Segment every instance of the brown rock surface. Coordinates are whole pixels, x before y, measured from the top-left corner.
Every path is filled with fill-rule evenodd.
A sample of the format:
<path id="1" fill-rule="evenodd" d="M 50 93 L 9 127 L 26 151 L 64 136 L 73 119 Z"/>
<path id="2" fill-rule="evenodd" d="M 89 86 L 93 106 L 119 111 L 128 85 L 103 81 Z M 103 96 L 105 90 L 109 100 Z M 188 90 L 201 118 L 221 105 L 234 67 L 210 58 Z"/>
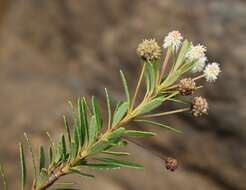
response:
<path id="1" fill-rule="evenodd" d="M 166 171 L 163 162 L 153 155 L 134 145 L 130 145 L 129 149 L 133 154 L 132 159 L 140 161 L 147 167 L 144 171 L 123 170 L 106 173 L 98 173 L 98 180 L 75 180 L 83 189 L 120 190 L 180 189 L 185 190 L 246 190 L 246 129 L 244 125 L 246 121 L 246 93 L 245 89 L 246 75 L 246 2 L 241 0 L 209 0 L 205 1 L 181 0 L 106 0 L 102 1 L 92 0 L 22 0 L 2 0 L 0 4 L 1 8 L 0 39 L 0 103 L 1 107 L 0 120 L 1 137 L 0 142 L 0 158 L 5 164 L 11 182 L 10 189 L 18 189 L 17 179 L 18 175 L 18 156 L 17 143 L 23 139 L 22 135 L 24 131 L 28 131 L 36 145 L 42 142 L 46 142 L 45 131 L 49 130 L 55 137 L 62 128 L 61 114 L 68 112 L 66 100 L 75 100 L 79 96 L 87 96 L 96 95 L 102 98 L 103 88 L 107 87 L 116 100 L 121 98 L 122 91 L 117 69 L 121 68 L 126 71 L 131 86 L 135 85 L 135 76 L 139 61 L 135 53 L 135 49 L 140 40 L 145 37 L 156 37 L 160 43 L 165 34 L 172 29 L 179 29 L 183 34 L 196 42 L 204 42 L 207 46 L 210 59 L 221 63 L 223 74 L 216 84 L 209 85 L 201 92 L 209 99 L 210 107 L 209 116 L 205 118 L 194 119 L 188 115 L 183 115 L 167 118 L 167 123 L 183 130 L 184 134 L 178 136 L 162 131 L 160 136 L 144 142 L 146 146 L 161 155 L 173 156 L 177 158 L 181 164 L 180 169 L 173 173 Z"/>

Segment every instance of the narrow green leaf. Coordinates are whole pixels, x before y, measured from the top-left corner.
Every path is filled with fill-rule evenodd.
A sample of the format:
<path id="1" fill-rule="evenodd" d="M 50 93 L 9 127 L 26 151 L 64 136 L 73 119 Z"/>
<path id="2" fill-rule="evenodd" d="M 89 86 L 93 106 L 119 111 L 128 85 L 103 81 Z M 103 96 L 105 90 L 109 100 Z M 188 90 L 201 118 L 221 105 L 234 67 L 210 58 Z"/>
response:
<path id="1" fill-rule="evenodd" d="M 176 82 L 180 76 L 181 76 L 182 72 L 181 70 L 177 70 L 173 72 L 169 75 L 168 76 L 164 81 L 163 83 L 162 81 L 161 88 L 164 89 L 170 86 Z"/>
<path id="2" fill-rule="evenodd" d="M 149 63 L 147 68 L 148 68 L 147 72 L 148 70 L 149 80 L 149 84 L 150 86 L 149 89 L 150 87 L 149 91 L 153 91 L 156 85 L 156 81 L 157 65 L 159 64 L 155 64 Z"/>
<path id="3" fill-rule="evenodd" d="M 78 139 L 78 135 L 76 130 L 74 130 L 73 139 L 71 142 L 70 155 L 71 158 L 70 159 L 72 160 L 76 158 L 78 152 L 79 144 Z"/>
<path id="4" fill-rule="evenodd" d="M 19 145 L 19 150 L 20 158 L 21 168 L 21 172 L 22 190 L 24 190 L 26 185 L 26 166 L 24 153 L 23 148 L 23 146 L 20 142 Z"/>
<path id="5" fill-rule="evenodd" d="M 146 69 L 147 67 L 145 74 L 144 75 L 146 83 L 146 93 L 149 93 L 151 90 L 151 82 L 149 72 L 149 64 L 147 64 Z"/>
<path id="6" fill-rule="evenodd" d="M 73 122 L 72 125 L 73 123 L 73 128 L 78 128 L 79 124 L 79 119 L 76 113 L 73 105 L 71 101 L 68 102 L 71 108 L 72 114 L 72 118 Z"/>
<path id="7" fill-rule="evenodd" d="M 128 109 L 128 102 L 125 102 L 121 104 L 117 109 L 114 114 L 113 118 L 112 127 L 115 127 L 121 120 L 125 115 Z"/>
<path id="8" fill-rule="evenodd" d="M 50 147 L 49 148 L 49 162 L 51 165 L 54 164 L 55 161 L 54 156 L 56 150 L 55 149 L 55 144 L 51 136 L 47 131 L 46 133 L 48 137 Z"/>
<path id="9" fill-rule="evenodd" d="M 31 154 L 33 166 L 34 172 L 34 181 L 38 180 L 37 179 L 37 170 L 36 165 L 35 158 L 32 146 L 28 137 L 26 133 L 24 133 L 25 138 L 29 148 L 29 150 Z"/>
<path id="10" fill-rule="evenodd" d="M 60 162 L 62 157 L 61 152 L 61 145 L 59 142 L 58 144 L 55 148 L 54 163 L 59 163 Z"/>
<path id="11" fill-rule="evenodd" d="M 186 100 L 182 100 L 175 98 L 171 98 L 169 99 L 168 100 L 168 101 L 172 101 L 178 103 L 189 105 L 191 104 L 191 102 Z"/>
<path id="12" fill-rule="evenodd" d="M 7 182 L 4 170 L 2 165 L 0 163 L 0 172 L 3 182 L 3 190 L 7 190 L 8 189 L 7 184 Z"/>
<path id="13" fill-rule="evenodd" d="M 110 144 L 114 144 L 119 142 L 121 140 L 125 133 L 125 128 L 121 127 L 115 130 L 108 136 L 108 140 Z"/>
<path id="14" fill-rule="evenodd" d="M 95 176 L 91 174 L 89 174 L 82 172 L 78 169 L 75 167 L 73 168 L 72 169 L 71 167 L 70 172 L 73 173 L 77 174 L 83 177 L 86 177 L 95 178 Z"/>
<path id="15" fill-rule="evenodd" d="M 81 136 L 83 136 L 80 125 L 80 116 L 79 103 L 79 99 L 78 101 L 78 114 L 75 110 L 73 105 L 71 101 L 69 101 L 69 104 L 71 108 L 72 112 L 72 117 L 73 121 L 72 123 L 73 129 L 77 131 L 78 139 L 78 145 L 79 147 L 82 146 L 83 142 L 83 137 Z"/>
<path id="16" fill-rule="evenodd" d="M 111 125 L 111 121 L 112 113 L 111 108 L 109 95 L 107 89 L 105 88 L 106 99 L 107 103 L 108 115 L 108 127 L 112 126 Z"/>
<path id="17" fill-rule="evenodd" d="M 66 117 L 67 116 L 63 116 L 64 124 L 65 130 L 66 130 L 69 143 L 69 147 L 71 143 L 71 136 L 70 131 Z"/>
<path id="18" fill-rule="evenodd" d="M 63 133 L 60 138 L 59 142 L 55 148 L 54 162 L 57 163 L 58 163 L 62 161 L 64 162 L 67 158 L 66 150 L 66 146 L 65 137 Z M 77 146 L 79 145 L 77 132 L 76 134 L 77 139 L 76 143 L 77 141 Z M 75 128 L 74 130 L 75 132 L 77 128 Z"/>
<path id="19" fill-rule="evenodd" d="M 45 154 L 44 147 L 42 146 L 40 146 L 39 161 L 39 171 L 40 173 L 42 169 L 45 168 Z"/>
<path id="20" fill-rule="evenodd" d="M 49 163 L 52 164 L 53 164 L 53 151 L 51 147 L 49 147 Z"/>
<path id="21" fill-rule="evenodd" d="M 102 151 L 102 153 L 111 155 L 116 156 L 126 156 L 130 155 L 130 153 L 124 152 L 110 151 Z"/>
<path id="22" fill-rule="evenodd" d="M 88 120 L 87 119 L 86 102 L 84 98 L 82 99 L 80 99 L 79 102 L 78 107 L 79 105 L 79 111 L 80 125 L 80 129 L 82 136 L 83 140 L 82 138 L 83 145 L 84 145 L 88 142 L 89 138 Z"/>
<path id="23" fill-rule="evenodd" d="M 127 83 L 126 78 L 123 72 L 121 70 L 120 73 L 123 84 L 126 96 L 128 104 L 129 107 L 131 104 L 131 100 L 129 90 Z"/>
<path id="24" fill-rule="evenodd" d="M 78 130 L 75 129 L 74 132 L 74 142 L 75 142 L 77 147 L 79 147 L 79 141 Z"/>
<path id="25" fill-rule="evenodd" d="M 141 115 L 149 112 L 160 106 L 162 103 L 164 98 L 165 97 L 162 96 L 158 97 L 152 100 L 140 107 L 138 107 L 140 108 L 136 110 L 136 115 Z"/>
<path id="26" fill-rule="evenodd" d="M 96 122 L 96 134 L 99 134 L 101 132 L 102 126 L 102 117 L 100 112 L 98 103 L 95 97 L 93 95 L 92 99 L 92 103 L 93 115 L 95 116 Z"/>
<path id="27" fill-rule="evenodd" d="M 183 43 L 177 59 L 176 63 L 174 67 L 174 70 L 178 69 L 183 62 L 185 58 L 185 56 L 190 46 L 190 42 L 189 44 L 188 40 L 185 40 Z"/>
<path id="28" fill-rule="evenodd" d="M 61 148 L 62 160 L 65 161 L 66 159 L 67 150 L 66 145 L 65 137 L 62 133 L 61 142 Z"/>
<path id="29" fill-rule="evenodd" d="M 113 115 L 115 115 L 115 114 L 119 108 L 124 102 L 125 101 L 120 101 L 116 103 L 115 109 Z"/>
<path id="30" fill-rule="evenodd" d="M 91 156 L 96 154 L 104 150 L 109 146 L 110 146 L 109 142 L 105 140 L 102 140 L 97 142 L 90 148 L 89 153 L 90 157 Z"/>
<path id="31" fill-rule="evenodd" d="M 143 122 L 148 124 L 152 124 L 160 127 L 163 128 L 167 129 L 176 133 L 182 133 L 180 130 L 173 128 L 164 124 L 152 121 L 148 120 L 136 120 L 134 121 Z"/>
<path id="32" fill-rule="evenodd" d="M 97 129 L 96 125 L 97 125 L 95 116 L 92 116 L 89 123 L 89 142 L 90 144 L 94 142 L 96 140 L 97 134 Z"/>
<path id="33" fill-rule="evenodd" d="M 153 136 L 157 135 L 157 134 L 153 132 L 143 131 L 131 130 L 127 130 L 126 133 L 127 136 L 134 137 L 146 137 Z"/>
<path id="34" fill-rule="evenodd" d="M 95 154 L 100 152 L 103 151 L 107 150 L 109 147 L 113 147 L 112 146 L 117 144 L 122 138 L 125 133 L 125 129 L 124 128 L 120 128 L 118 129 L 117 129 L 110 134 L 107 139 L 103 140 L 97 142 L 91 147 L 90 152 L 89 154 L 91 155 L 95 155 Z"/>
<path id="35" fill-rule="evenodd" d="M 50 134 L 48 133 L 50 132 L 46 132 L 47 138 L 48 136 L 49 144 L 53 150 L 53 152 L 55 148 L 55 144 Z"/>
<path id="36" fill-rule="evenodd" d="M 151 90 L 153 90 L 155 86 L 155 69 L 153 64 L 150 64 L 150 76 L 151 86 Z"/>
<path id="37" fill-rule="evenodd" d="M 81 131 L 79 126 L 78 125 L 75 129 L 77 137 L 78 147 L 82 147 L 83 144 L 82 140 L 83 142 L 82 137 L 83 139 Z"/>
<path id="38" fill-rule="evenodd" d="M 77 155 L 78 149 L 77 142 L 76 144 L 73 140 L 71 143 L 70 157 L 70 160 L 74 160 L 75 159 Z"/>
<path id="39" fill-rule="evenodd" d="M 107 164 L 109 164 L 113 166 L 125 167 L 130 168 L 139 169 L 143 169 L 143 166 L 140 164 L 134 163 L 129 161 L 121 160 L 117 160 L 110 158 L 95 158 L 99 161 L 101 161 Z"/>
<path id="40" fill-rule="evenodd" d="M 187 72 L 191 71 L 191 70 L 194 66 L 196 62 L 197 61 L 194 61 L 189 63 L 188 61 L 187 65 L 184 66 L 179 69 L 182 75 L 183 74 Z"/>

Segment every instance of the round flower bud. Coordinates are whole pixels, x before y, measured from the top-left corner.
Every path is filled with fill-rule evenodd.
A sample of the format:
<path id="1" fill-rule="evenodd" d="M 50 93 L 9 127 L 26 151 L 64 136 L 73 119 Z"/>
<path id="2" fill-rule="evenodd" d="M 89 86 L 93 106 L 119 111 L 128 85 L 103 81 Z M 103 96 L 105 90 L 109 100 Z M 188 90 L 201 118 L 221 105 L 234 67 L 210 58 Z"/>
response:
<path id="1" fill-rule="evenodd" d="M 137 49 L 137 53 L 142 59 L 150 61 L 156 60 L 160 59 L 161 53 L 161 49 L 159 45 L 158 44 L 155 39 L 146 39 L 144 40 L 143 41 L 143 42 L 139 44 Z"/>
<path id="2" fill-rule="evenodd" d="M 203 71 L 204 68 L 207 60 L 207 58 L 208 57 L 204 56 L 200 58 L 195 62 L 195 63 L 191 71 L 193 73 L 199 72 Z"/>
<path id="3" fill-rule="evenodd" d="M 204 73 L 205 77 L 208 82 L 213 82 L 217 79 L 219 74 L 220 74 L 221 71 L 218 63 L 214 62 L 212 63 L 207 65 L 205 69 L 204 68 Z"/>
<path id="4" fill-rule="evenodd" d="M 206 48 L 205 46 L 199 44 L 195 46 L 192 45 L 189 50 L 186 54 L 186 58 L 191 61 L 197 60 L 206 56 L 205 54 L 207 49 Z"/>
<path id="5" fill-rule="evenodd" d="M 199 97 L 195 97 L 192 102 L 192 114 L 197 117 L 198 116 L 202 115 L 203 114 L 207 114 L 208 108 L 208 104 L 205 98 Z"/>
<path id="6" fill-rule="evenodd" d="M 169 32 L 167 36 L 165 37 L 163 45 L 163 48 L 167 48 L 171 47 L 174 52 L 177 52 L 179 48 L 182 44 L 183 37 L 182 36 L 180 32 L 176 30 L 176 31 Z"/>
<path id="7" fill-rule="evenodd" d="M 192 95 L 196 88 L 196 84 L 195 81 L 190 78 L 185 78 L 181 80 L 180 81 L 178 87 L 179 90 L 181 95 L 185 96 Z"/>
<path id="8" fill-rule="evenodd" d="M 172 171 L 172 172 L 176 170 L 178 167 L 178 161 L 175 159 L 171 157 L 167 157 L 169 158 L 165 159 L 165 165 L 166 169 Z"/>

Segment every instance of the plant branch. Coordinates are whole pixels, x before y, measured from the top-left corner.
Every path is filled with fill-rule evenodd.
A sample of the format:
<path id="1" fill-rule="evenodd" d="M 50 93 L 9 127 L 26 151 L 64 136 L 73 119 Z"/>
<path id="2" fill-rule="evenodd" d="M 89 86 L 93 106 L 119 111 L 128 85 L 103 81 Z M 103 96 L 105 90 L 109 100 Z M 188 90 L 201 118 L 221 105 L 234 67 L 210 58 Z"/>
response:
<path id="1" fill-rule="evenodd" d="M 33 189 L 36 190 L 44 190 L 51 186 L 53 184 L 61 177 L 68 174 L 71 168 L 76 165 L 76 163 L 83 159 L 88 160 L 85 158 L 89 155 L 85 154 L 82 157 L 80 156 L 77 157 L 74 161 L 66 163 L 66 164 L 56 169 L 54 167 L 53 171 L 50 172 L 51 174 L 41 187 L 35 188 Z M 126 125 L 132 120 L 137 117 L 136 112 L 142 106 L 148 103 L 153 98 L 158 96 L 160 94 L 156 94 L 151 97 L 142 101 L 135 109 L 128 113 L 126 115 L 119 123 L 119 124 L 114 127 L 110 127 L 98 140 L 97 143 L 107 138 L 112 132 L 121 127 Z M 172 97 L 178 93 L 179 92 L 175 92 L 164 99 L 166 100 Z M 90 147 L 87 147 L 87 149 L 90 149 Z M 85 152 L 87 151 L 85 150 L 84 150 Z"/>
<path id="2" fill-rule="evenodd" d="M 193 79 L 194 81 L 202 78 L 205 77 L 205 74 L 203 74 L 194 78 Z"/>
<path id="3" fill-rule="evenodd" d="M 96 98 L 92 97 L 91 102 L 91 106 L 87 104 L 85 98 L 79 98 L 76 111 L 71 102 L 72 112 L 72 131 L 69 130 L 69 124 L 64 116 L 64 124 L 67 134 L 62 134 L 60 140 L 55 143 L 52 139 L 48 132 L 47 134 L 49 139 L 49 159 L 45 158 L 45 152 L 43 146 L 41 145 L 39 156 L 39 165 L 36 165 L 36 160 L 31 143 L 26 134 L 24 134 L 30 152 L 32 157 L 33 167 L 33 177 L 32 190 L 45 190 L 50 187 L 63 176 L 70 174 L 80 174 L 83 176 L 94 177 L 92 174 L 82 173 L 83 167 L 98 168 L 98 164 L 112 168 L 128 167 L 131 168 L 142 168 L 141 165 L 124 160 L 96 157 L 101 153 L 108 152 L 106 153 L 117 156 L 122 155 L 122 152 L 110 151 L 115 147 L 127 144 L 122 139 L 129 137 L 141 137 L 152 136 L 156 134 L 150 131 L 133 130 L 127 129 L 127 125 L 133 121 L 142 122 L 160 127 L 180 134 L 180 131 L 164 124 L 151 120 L 142 118 L 151 118 L 191 111 L 192 106 L 194 112 L 194 104 L 197 104 L 196 114 L 199 115 L 206 113 L 207 108 L 207 104 L 206 100 L 200 97 L 196 97 L 199 101 L 194 103 L 194 99 L 188 103 L 178 98 L 178 94 L 185 95 L 189 94 L 182 91 L 189 91 L 189 84 L 183 89 L 177 83 L 180 77 L 187 72 L 192 70 L 192 63 L 186 63 L 186 54 L 188 50 L 190 42 L 186 40 L 182 46 L 181 50 L 173 53 L 170 44 L 167 50 L 163 63 L 159 63 L 161 50 L 156 41 L 152 39 L 150 40 L 144 40 L 137 49 L 137 52 L 144 62 L 142 66 L 138 81 L 132 99 L 130 95 L 127 81 L 122 71 L 120 72 L 126 97 L 126 100 L 118 102 L 114 110 L 111 111 L 110 99 L 107 91 L 105 88 L 106 101 L 107 99 L 108 122 L 103 125 L 103 116 Z M 151 114 L 167 101 L 171 101 L 189 105 L 185 108 Z M 24 152 L 21 143 L 20 152 L 22 175 L 22 189 L 26 189 L 26 168 Z M 136 102 L 145 73 L 146 91 L 145 96 Z M 7 190 L 6 179 L 0 164 L 0 172 L 4 181 L 4 190 Z M 173 62 L 169 69 L 167 69 L 170 58 L 173 55 Z M 192 79 L 195 81 L 206 76 L 203 74 Z M 167 168 L 174 172 L 175 167 L 168 165 Z M 171 164 L 169 159 L 165 159 L 166 163 Z M 180 34 L 174 31 L 174 34 L 178 35 Z M 45 164 L 47 159 L 49 164 Z M 107 125 L 104 131 L 104 125 Z M 173 36 L 173 33 L 168 34 Z M 196 89 L 203 87 L 199 86 Z M 144 148 L 142 145 L 137 145 Z M 136 143 L 130 139 L 131 142 Z M 68 147 L 66 141 L 68 141 Z"/>

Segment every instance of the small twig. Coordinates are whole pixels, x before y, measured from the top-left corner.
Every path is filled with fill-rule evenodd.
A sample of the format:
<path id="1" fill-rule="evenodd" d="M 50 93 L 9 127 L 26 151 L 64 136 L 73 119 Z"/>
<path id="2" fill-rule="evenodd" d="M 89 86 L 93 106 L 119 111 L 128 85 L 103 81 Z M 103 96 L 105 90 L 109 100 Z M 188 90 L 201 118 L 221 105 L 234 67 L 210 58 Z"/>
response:
<path id="1" fill-rule="evenodd" d="M 142 80 L 145 70 L 146 66 L 146 62 L 144 62 L 141 72 L 137 85 L 134 95 L 132 100 L 132 104 L 130 108 L 130 110 L 131 112 L 134 106 L 135 101 L 137 97 L 139 90 Z"/>
<path id="2" fill-rule="evenodd" d="M 145 115 L 140 117 L 141 118 L 145 118 L 158 117 L 166 115 L 170 115 L 176 113 L 184 112 L 189 111 L 192 109 L 190 108 L 184 108 L 182 109 L 174 110 L 160 113 L 154 114 Z"/>
<path id="3" fill-rule="evenodd" d="M 203 74 L 201 75 L 194 78 L 193 77 L 193 81 L 200 79 L 206 76 L 204 75 L 206 74 Z"/>
<path id="4" fill-rule="evenodd" d="M 167 51 L 165 58 L 163 63 L 160 77 L 158 83 L 160 84 L 162 78 L 166 70 L 169 58 L 171 54 L 171 50 L 170 47 Z"/>

